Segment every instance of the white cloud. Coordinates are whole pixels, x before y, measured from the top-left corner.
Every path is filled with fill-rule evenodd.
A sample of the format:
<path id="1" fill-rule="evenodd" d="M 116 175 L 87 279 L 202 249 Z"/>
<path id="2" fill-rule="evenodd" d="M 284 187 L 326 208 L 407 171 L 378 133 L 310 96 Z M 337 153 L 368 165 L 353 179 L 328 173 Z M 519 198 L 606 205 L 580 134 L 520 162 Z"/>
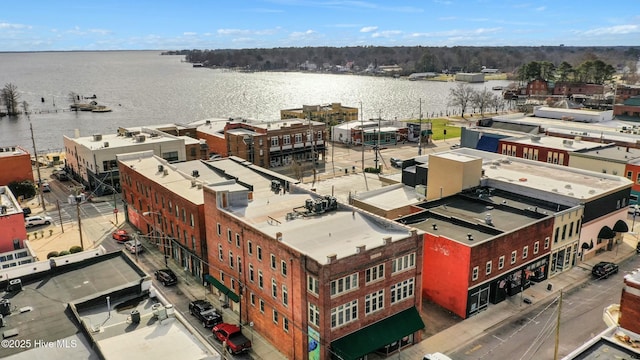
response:
<path id="1" fill-rule="evenodd" d="M 308 31 L 300 32 L 292 32 L 290 35 L 291 38 L 302 38 L 315 34 L 316 32 L 312 30 L 306 30 Z"/>
<path id="2" fill-rule="evenodd" d="M 539 11 L 544 11 L 546 10 L 546 6 L 541 6 L 539 7 L 538 7 L 534 10 Z"/>
<path id="3" fill-rule="evenodd" d="M 183 32 L 183 35 L 186 36 L 194 36 L 198 34 L 195 32 Z"/>
<path id="4" fill-rule="evenodd" d="M 22 24 L 17 24 L 2 22 L 0 22 L 0 29 L 31 29 L 31 26 Z"/>
<path id="5" fill-rule="evenodd" d="M 378 29 L 378 27 L 376 26 L 368 26 L 360 29 L 360 32 L 366 33 L 371 32 L 377 31 Z"/>
<path id="6" fill-rule="evenodd" d="M 250 31 L 248 30 L 236 29 L 218 29 L 217 32 L 220 35 L 239 35 L 250 34 Z"/>
<path id="7" fill-rule="evenodd" d="M 600 35 L 616 35 L 637 33 L 640 32 L 640 26 L 636 25 L 617 25 L 617 26 L 598 28 L 581 32 L 577 32 L 585 35 L 597 36 Z"/>
<path id="8" fill-rule="evenodd" d="M 402 34 L 402 31 L 396 30 L 387 30 L 389 31 L 384 31 L 373 33 L 372 36 L 374 38 L 388 38 Z"/>

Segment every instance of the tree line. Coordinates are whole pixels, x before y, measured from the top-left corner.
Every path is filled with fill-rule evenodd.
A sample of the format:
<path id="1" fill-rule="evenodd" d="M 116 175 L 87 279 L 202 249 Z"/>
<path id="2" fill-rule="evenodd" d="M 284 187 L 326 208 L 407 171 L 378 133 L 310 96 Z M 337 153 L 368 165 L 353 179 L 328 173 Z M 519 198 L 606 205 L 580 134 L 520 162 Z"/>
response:
<path id="1" fill-rule="evenodd" d="M 415 72 L 435 72 L 450 71 L 479 72 L 483 67 L 499 69 L 505 73 L 516 73 L 521 65 L 534 61 L 546 62 L 559 65 L 564 62 L 576 66 L 589 60 L 599 60 L 617 69 L 628 68 L 635 73 L 637 61 L 640 55 L 640 48 L 619 46 L 613 47 L 580 47 L 558 46 L 520 47 L 473 47 L 465 46 L 443 47 L 406 46 L 392 47 L 370 46 L 359 46 L 355 47 L 307 47 L 199 50 L 200 49 L 163 52 L 167 55 L 183 55 L 187 61 L 210 67 L 239 68 L 258 71 L 278 71 L 299 70 L 302 64 L 308 62 L 316 64 L 319 69 L 341 65 L 352 64 L 355 69 L 364 69 L 370 66 L 391 65 L 398 65 L 403 68 L 402 76 Z"/>

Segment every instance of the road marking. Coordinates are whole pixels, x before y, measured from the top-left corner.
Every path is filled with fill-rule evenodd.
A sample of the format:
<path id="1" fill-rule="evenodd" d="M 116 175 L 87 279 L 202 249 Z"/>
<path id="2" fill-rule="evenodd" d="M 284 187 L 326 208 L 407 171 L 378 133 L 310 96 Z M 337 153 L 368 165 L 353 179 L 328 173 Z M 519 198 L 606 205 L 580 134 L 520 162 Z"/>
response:
<path id="1" fill-rule="evenodd" d="M 466 352 L 465 351 L 465 355 L 468 355 L 480 349 L 481 348 L 483 347 L 481 346 L 483 345 L 479 344 L 477 345 Z"/>
<path id="2" fill-rule="evenodd" d="M 501 342 L 502 342 L 506 341 L 504 340 L 499 337 L 495 335 L 492 335 L 493 337 L 497 339 Z"/>

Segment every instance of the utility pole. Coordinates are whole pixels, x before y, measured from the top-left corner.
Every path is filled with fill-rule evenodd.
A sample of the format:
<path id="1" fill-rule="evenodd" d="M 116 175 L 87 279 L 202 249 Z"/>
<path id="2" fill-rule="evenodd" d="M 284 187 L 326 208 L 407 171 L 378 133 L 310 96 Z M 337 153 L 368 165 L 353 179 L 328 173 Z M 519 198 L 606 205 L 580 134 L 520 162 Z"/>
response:
<path id="1" fill-rule="evenodd" d="M 22 103 L 24 111 L 27 116 L 29 123 L 32 143 L 34 154 L 37 174 L 38 180 L 38 190 L 39 196 L 43 211 L 46 211 L 46 206 L 44 201 L 44 197 L 42 189 L 42 182 L 40 170 L 40 166 L 36 147 L 35 140 L 33 133 L 33 129 L 28 110 L 28 103 L 25 101 Z"/>
<path id="2" fill-rule="evenodd" d="M 554 360 L 558 359 L 559 342 L 560 330 L 560 321 L 562 306 L 563 296 L 563 292 L 561 289 L 558 307 L 558 312 L 556 328 L 555 344 L 554 355 Z"/>
<path id="3" fill-rule="evenodd" d="M 83 250 L 84 250 L 83 240 L 82 233 L 81 225 L 80 206 L 80 201 L 78 197 L 76 195 L 76 201 L 77 217 L 78 227 L 79 231 L 80 245 Z"/>
<path id="4" fill-rule="evenodd" d="M 114 210 L 113 210 L 115 217 L 115 224 L 117 227 L 118 223 L 118 213 L 116 195 L 116 190 L 114 185 L 113 170 L 110 164 L 109 168 L 110 172 L 111 185 L 111 189 L 113 193 L 113 202 Z"/>
<path id="5" fill-rule="evenodd" d="M 421 107 L 422 101 L 420 97 L 419 102 L 419 142 L 418 155 L 422 155 L 422 112 Z"/>
<path id="6" fill-rule="evenodd" d="M 362 155 L 362 169 L 364 172 L 364 149 L 365 145 L 364 138 L 365 133 L 364 132 L 363 115 L 362 106 L 362 102 L 360 102 L 360 108 L 361 128 L 361 135 Z"/>
<path id="7" fill-rule="evenodd" d="M 56 199 L 56 203 L 59 217 L 61 229 L 61 232 L 64 233 L 63 223 L 61 215 L 61 211 L 60 207 L 59 200 Z"/>

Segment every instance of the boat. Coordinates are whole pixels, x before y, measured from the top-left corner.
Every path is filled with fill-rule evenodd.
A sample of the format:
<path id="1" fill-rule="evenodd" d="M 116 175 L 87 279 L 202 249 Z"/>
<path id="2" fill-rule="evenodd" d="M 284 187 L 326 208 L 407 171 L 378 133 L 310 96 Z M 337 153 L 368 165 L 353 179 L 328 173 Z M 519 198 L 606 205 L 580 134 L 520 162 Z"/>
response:
<path id="1" fill-rule="evenodd" d="M 502 86 L 494 86 L 493 85 L 492 90 L 496 90 L 499 91 L 504 90 L 504 87 Z"/>
<path id="2" fill-rule="evenodd" d="M 110 112 L 112 111 L 111 108 L 108 107 L 103 105 L 97 105 L 90 111 L 95 112 Z"/>

